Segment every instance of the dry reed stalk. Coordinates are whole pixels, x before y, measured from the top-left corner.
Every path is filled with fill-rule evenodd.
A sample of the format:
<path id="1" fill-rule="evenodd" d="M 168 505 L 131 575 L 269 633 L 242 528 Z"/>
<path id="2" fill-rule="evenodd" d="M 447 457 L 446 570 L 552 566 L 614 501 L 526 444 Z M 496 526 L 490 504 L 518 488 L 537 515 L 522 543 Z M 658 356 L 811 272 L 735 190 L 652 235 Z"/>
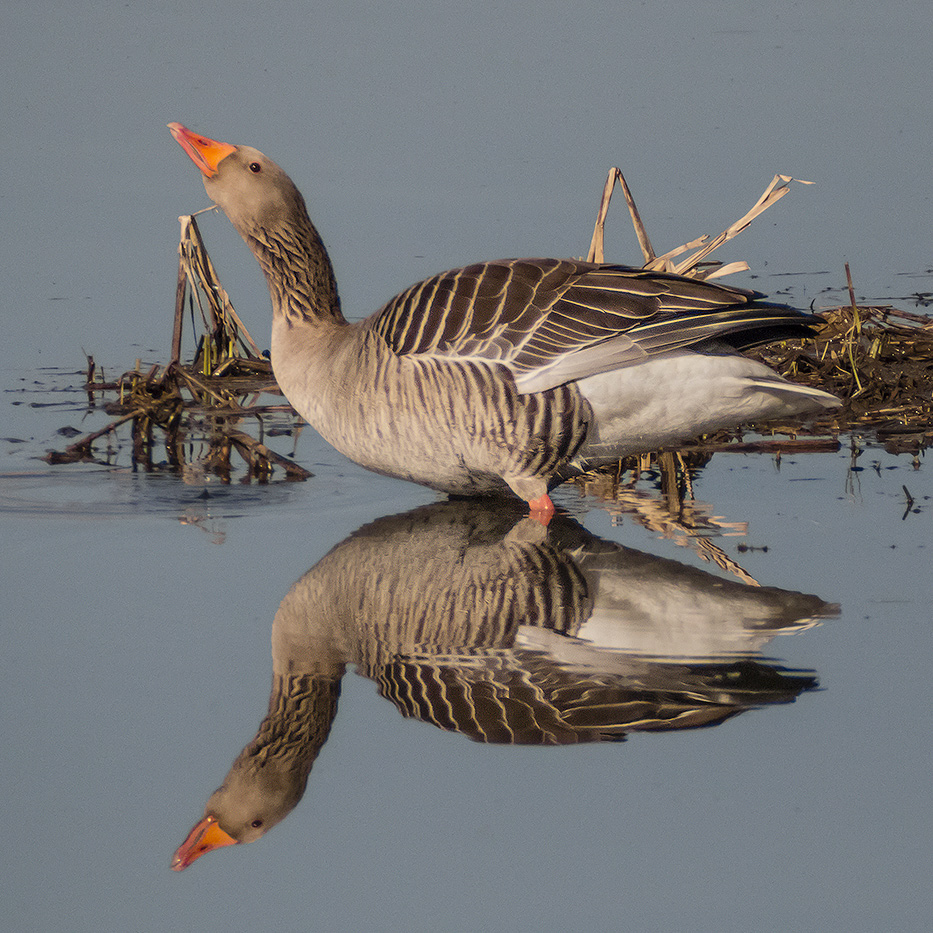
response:
<path id="1" fill-rule="evenodd" d="M 604 263 L 604 228 L 614 187 L 618 183 L 623 192 L 640 246 L 646 263 L 654 261 L 655 253 L 629 188 L 619 168 L 613 167 L 609 172 L 600 203 L 593 235 L 586 261 Z"/>
<path id="2" fill-rule="evenodd" d="M 113 421 L 100 430 L 93 432 L 67 447 L 64 451 L 50 451 L 41 459 L 50 464 L 60 464 L 94 460 L 91 446 L 97 439 L 114 432 L 124 423 L 140 416 L 143 411 L 134 409 Z"/>
<path id="3" fill-rule="evenodd" d="M 271 473 L 273 465 L 278 465 L 284 469 L 290 479 L 307 479 L 314 475 L 292 461 L 280 455 L 251 436 L 239 431 L 228 431 L 226 436 L 234 445 L 250 466 L 264 474 Z"/>
<path id="4" fill-rule="evenodd" d="M 181 229 L 178 251 L 179 255 L 179 267 L 172 346 L 172 361 L 176 362 L 180 359 L 182 321 L 185 296 L 187 291 L 190 308 L 196 303 L 206 330 L 212 339 L 221 361 L 236 355 L 238 346 L 248 358 L 259 358 L 261 354 L 257 345 L 236 313 L 228 294 L 221 284 L 205 247 L 194 215 L 184 215 L 179 218 Z M 205 358 L 210 361 L 210 353 L 206 352 Z M 208 365 L 207 374 L 213 368 Z"/>
<path id="5" fill-rule="evenodd" d="M 645 261 L 642 269 L 668 272 L 700 279 L 710 279 L 747 270 L 747 263 L 740 261 L 723 265 L 717 262 L 713 268 L 700 269 L 700 265 L 714 250 L 743 231 L 762 213 L 787 194 L 793 181 L 808 185 L 813 184 L 787 175 L 776 174 L 759 199 L 748 212 L 711 240 L 705 234 L 658 257 L 655 253 L 629 188 L 620 170 L 614 166 L 609 172 L 602 195 L 587 260 L 604 263 L 604 229 L 612 194 L 617 183 L 622 190 Z M 698 251 L 675 265 L 671 260 L 692 249 Z"/>
<path id="6" fill-rule="evenodd" d="M 64 453 L 49 453 L 49 462 L 68 462 L 78 459 L 93 459 L 92 442 L 128 421 L 133 421 L 132 439 L 133 463 L 153 470 L 153 427 L 164 430 L 167 462 L 173 469 L 185 469 L 182 427 L 191 431 L 194 416 L 208 414 L 213 425 L 224 425 L 210 440 L 206 466 L 229 481 L 229 451 L 235 445 L 248 465 L 248 475 L 265 481 L 276 467 L 282 467 L 290 479 L 311 477 L 310 473 L 239 430 L 232 430 L 232 423 L 250 415 L 260 418 L 263 411 L 282 411 L 286 406 L 241 405 L 242 396 L 257 397 L 261 391 L 278 391 L 269 365 L 235 312 L 204 245 L 194 215 L 180 217 L 179 261 L 170 362 L 165 368 L 155 365 L 144 373 L 138 360 L 135 369 L 126 373 L 112 386 L 92 382 L 97 367 L 89 356 L 87 390 L 93 404 L 93 392 L 118 391 L 118 402 L 108 409 L 127 407 L 113 423 L 71 445 Z M 193 365 L 180 363 L 185 304 L 193 314 L 197 305 L 204 330 Z"/>

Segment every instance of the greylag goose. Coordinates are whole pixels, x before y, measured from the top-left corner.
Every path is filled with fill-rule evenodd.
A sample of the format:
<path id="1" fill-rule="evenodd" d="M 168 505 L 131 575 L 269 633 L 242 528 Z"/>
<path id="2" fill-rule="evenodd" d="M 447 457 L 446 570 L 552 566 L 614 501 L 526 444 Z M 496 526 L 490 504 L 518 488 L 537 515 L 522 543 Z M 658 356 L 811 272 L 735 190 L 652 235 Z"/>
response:
<path id="1" fill-rule="evenodd" d="M 622 740 L 630 731 L 669 731 L 715 725 L 754 707 L 789 702 L 817 684 L 813 672 L 789 671 L 765 661 L 759 651 L 777 635 L 802 630 L 838 609 L 815 596 L 767 587 L 748 586 L 597 538 L 568 518 L 556 515 L 547 526 L 524 515 L 518 503 L 493 505 L 461 500 L 434 504 L 370 523 L 336 546 L 292 586 L 278 607 L 272 626 L 273 680 L 267 715 L 206 805 L 203 816 L 177 851 L 171 867 L 180 871 L 211 849 L 257 840 L 287 816 L 299 802 L 337 712 L 341 680 L 348 666 L 374 681 L 401 713 L 481 742 L 548 746 Z"/>
<path id="2" fill-rule="evenodd" d="M 297 411 L 336 449 L 366 468 L 459 496 L 512 491 L 541 516 L 554 512 L 547 492 L 574 472 L 624 456 L 679 444 L 697 435 L 750 422 L 808 414 L 840 404 L 831 394 L 792 383 L 737 351 L 768 341 L 809 334 L 817 319 L 793 309 L 764 302 L 757 293 L 677 276 L 614 265 L 555 259 L 519 259 L 481 263 L 445 272 L 412 286 L 367 319 L 350 324 L 343 316 L 331 261 L 295 184 L 276 163 L 252 147 L 217 142 L 172 122 L 171 132 L 200 170 L 208 196 L 226 213 L 263 268 L 272 298 L 271 364 L 280 388 Z"/>

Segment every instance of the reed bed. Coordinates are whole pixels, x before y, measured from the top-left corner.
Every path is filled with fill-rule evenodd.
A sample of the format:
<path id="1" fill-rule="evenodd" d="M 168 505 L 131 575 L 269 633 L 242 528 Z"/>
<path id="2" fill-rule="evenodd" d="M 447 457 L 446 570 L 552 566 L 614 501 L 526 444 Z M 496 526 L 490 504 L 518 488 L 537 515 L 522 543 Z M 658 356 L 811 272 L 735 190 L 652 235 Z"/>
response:
<path id="1" fill-rule="evenodd" d="M 688 486 L 692 473 L 716 453 L 767 453 L 780 460 L 781 455 L 837 451 L 840 433 L 867 434 L 881 441 L 889 452 L 918 454 L 933 443 L 933 319 L 888 306 L 857 305 L 848 263 L 844 268 L 851 300 L 845 305 L 815 312 L 826 323 L 812 338 L 777 343 L 747 351 L 792 380 L 830 391 L 844 402 L 840 410 L 808 421 L 747 427 L 751 433 L 769 435 L 748 440 L 744 432 L 718 432 L 685 446 L 673 460 L 658 452 L 627 458 L 614 467 L 587 474 L 577 481 L 582 491 L 606 493 L 607 480 L 615 484 L 616 495 L 628 488 L 619 485 L 624 477 L 634 480 L 651 473 L 662 491 Z M 625 178 L 618 168 L 611 168 L 603 190 L 588 256 L 590 261 L 604 261 L 604 227 L 611 199 L 617 187 L 623 194 L 643 256 L 643 267 L 709 280 L 748 269 L 747 262 L 720 263 L 709 258 L 712 252 L 747 228 L 752 221 L 791 191 L 791 183 L 811 184 L 787 175 L 776 175 L 750 210 L 717 236 L 702 235 L 659 256 L 655 252 Z M 667 494 L 669 518 L 681 522 L 680 503 Z"/>
<path id="2" fill-rule="evenodd" d="M 115 418 L 104 427 L 80 439 L 62 451 L 51 451 L 45 458 L 50 464 L 100 460 L 93 445 L 105 437 L 110 442 L 124 424 L 130 423 L 131 460 L 134 468 L 210 472 L 229 482 L 234 471 L 231 453 L 235 451 L 245 465 L 245 480 L 267 481 L 278 472 L 290 480 L 303 480 L 313 475 L 292 458 L 281 455 L 264 443 L 266 434 L 299 433 L 301 422 L 279 391 L 270 366 L 243 324 L 218 278 L 193 215 L 180 217 L 179 266 L 170 360 L 166 365 L 156 364 L 143 371 L 140 363 L 111 382 L 104 379 L 93 359 L 89 357 L 85 388 L 91 407 L 102 399 L 104 410 Z M 181 363 L 184 321 L 190 319 L 195 344 L 191 363 Z M 262 401 L 268 394 L 280 397 L 275 402 Z M 254 424 L 253 433 L 244 429 L 244 424 Z"/>

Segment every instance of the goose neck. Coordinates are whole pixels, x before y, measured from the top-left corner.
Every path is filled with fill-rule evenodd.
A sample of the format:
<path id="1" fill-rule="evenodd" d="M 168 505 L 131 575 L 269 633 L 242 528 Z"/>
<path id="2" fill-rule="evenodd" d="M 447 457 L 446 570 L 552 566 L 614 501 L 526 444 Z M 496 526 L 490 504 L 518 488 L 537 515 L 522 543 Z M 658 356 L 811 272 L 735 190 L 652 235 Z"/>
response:
<path id="1" fill-rule="evenodd" d="M 288 325 L 326 322 L 344 324 L 336 281 L 330 259 L 319 234 L 309 220 L 295 224 L 281 224 L 269 229 L 258 227 L 243 235 L 262 268 L 271 294 L 274 316 L 283 318 Z"/>

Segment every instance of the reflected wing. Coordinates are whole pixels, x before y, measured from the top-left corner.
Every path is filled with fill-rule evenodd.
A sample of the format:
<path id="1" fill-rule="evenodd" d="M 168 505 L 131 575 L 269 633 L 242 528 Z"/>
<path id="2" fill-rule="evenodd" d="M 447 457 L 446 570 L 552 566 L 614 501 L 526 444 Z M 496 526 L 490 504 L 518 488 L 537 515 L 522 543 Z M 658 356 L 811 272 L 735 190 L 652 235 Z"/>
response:
<path id="1" fill-rule="evenodd" d="M 819 686 L 812 671 L 791 671 L 767 662 L 740 657 L 735 660 L 683 662 L 647 659 L 595 649 L 592 654 L 594 664 L 584 668 L 563 665 L 547 654 L 518 648 L 511 650 L 476 650 L 455 655 L 397 657 L 377 674 L 381 694 L 391 700 L 403 714 L 467 736 L 476 741 L 497 744 L 560 745 L 624 739 L 630 731 L 665 731 L 712 726 L 752 708 L 794 701 L 799 694 Z"/>

